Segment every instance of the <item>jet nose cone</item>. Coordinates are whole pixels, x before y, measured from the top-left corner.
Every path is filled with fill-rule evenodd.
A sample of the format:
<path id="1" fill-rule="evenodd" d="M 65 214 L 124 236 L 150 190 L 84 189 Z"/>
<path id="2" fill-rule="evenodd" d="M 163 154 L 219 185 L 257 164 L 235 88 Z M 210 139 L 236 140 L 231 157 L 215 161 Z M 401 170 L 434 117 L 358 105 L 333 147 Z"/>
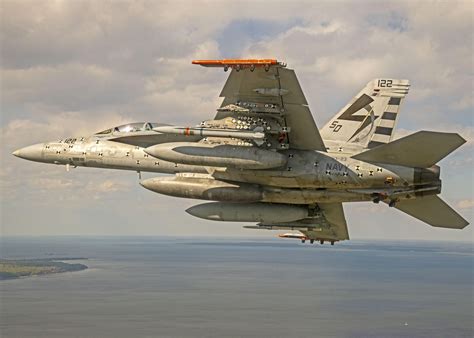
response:
<path id="1" fill-rule="evenodd" d="M 11 154 L 17 157 L 33 161 L 42 161 L 42 156 L 43 144 L 35 144 L 37 145 L 33 145 L 22 148 L 15 151 Z"/>

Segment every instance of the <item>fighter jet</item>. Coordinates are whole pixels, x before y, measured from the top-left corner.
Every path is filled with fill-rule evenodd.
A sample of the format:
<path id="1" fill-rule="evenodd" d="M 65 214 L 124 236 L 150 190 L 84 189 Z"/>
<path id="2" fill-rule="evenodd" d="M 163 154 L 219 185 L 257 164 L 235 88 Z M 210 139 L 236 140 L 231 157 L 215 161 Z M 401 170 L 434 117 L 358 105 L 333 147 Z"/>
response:
<path id="1" fill-rule="evenodd" d="M 80 166 L 172 174 L 139 181 L 142 186 L 154 192 L 171 196 L 214 201 L 196 205 L 186 210 L 191 215 L 208 220 L 255 223 L 245 228 L 273 230 L 298 230 L 302 235 L 285 236 L 303 240 L 333 243 L 350 239 L 342 203 L 369 201 L 385 204 L 435 227 L 462 229 L 469 223 L 438 196 L 441 191 L 440 167 L 435 164 L 466 142 L 459 134 L 421 131 L 393 141 L 393 136 L 400 108 L 410 88 L 409 80 L 380 78 L 371 81 L 319 131 L 316 125 L 307 102 L 294 71 L 275 59 L 246 59 L 242 60 L 195 60 L 193 64 L 209 67 L 218 67 L 231 71 L 220 95 L 223 100 L 214 118 L 189 127 L 147 122 L 132 123 L 107 129 L 87 137 L 75 137 L 33 145 L 15 151 L 12 155 L 29 160 L 66 166 L 67 169 Z"/>

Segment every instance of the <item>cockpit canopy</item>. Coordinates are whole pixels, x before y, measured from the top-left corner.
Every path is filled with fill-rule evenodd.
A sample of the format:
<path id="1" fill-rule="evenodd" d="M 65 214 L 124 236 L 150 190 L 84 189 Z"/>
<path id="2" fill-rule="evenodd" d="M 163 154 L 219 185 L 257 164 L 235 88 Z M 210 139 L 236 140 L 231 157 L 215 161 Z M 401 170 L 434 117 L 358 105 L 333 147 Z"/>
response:
<path id="1" fill-rule="evenodd" d="M 163 125 L 163 124 L 158 123 L 142 122 L 138 122 L 136 123 L 132 123 L 126 124 L 112 128 L 107 129 L 99 132 L 94 135 L 105 135 L 115 133 L 124 133 L 137 132 L 150 131 L 155 127 Z"/>

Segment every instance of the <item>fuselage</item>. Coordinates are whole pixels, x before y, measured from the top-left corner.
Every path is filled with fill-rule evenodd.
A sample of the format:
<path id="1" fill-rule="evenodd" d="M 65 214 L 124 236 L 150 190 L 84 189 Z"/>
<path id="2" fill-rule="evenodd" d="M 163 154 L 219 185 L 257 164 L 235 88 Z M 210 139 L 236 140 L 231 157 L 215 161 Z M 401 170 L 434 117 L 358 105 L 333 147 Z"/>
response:
<path id="1" fill-rule="evenodd" d="M 439 193 L 441 184 L 439 178 L 439 167 L 424 169 L 390 165 L 368 163 L 351 158 L 351 153 L 338 146 L 327 152 L 285 149 L 277 152 L 286 158 L 286 164 L 277 168 L 255 170 L 221 167 L 207 167 L 200 165 L 192 165 L 167 161 L 149 155 L 143 147 L 112 141 L 95 135 L 89 137 L 69 138 L 57 141 L 37 144 L 16 151 L 13 155 L 34 161 L 76 167 L 102 168 L 171 174 L 188 173 L 191 177 L 175 181 L 170 189 L 170 181 L 144 181 L 142 185 L 153 191 L 174 196 L 216 200 L 231 200 L 235 198 L 244 202 L 249 194 L 259 201 L 276 203 L 309 204 L 321 202 L 344 202 L 392 199 L 407 199 L 422 195 Z M 230 189 L 226 195 L 208 194 L 210 184 L 220 189 L 227 189 L 226 182 L 232 182 L 238 185 L 238 190 Z M 259 193 L 254 194 L 256 186 Z M 200 184 L 202 192 L 197 188 Z M 242 192 L 240 199 L 237 195 Z"/>

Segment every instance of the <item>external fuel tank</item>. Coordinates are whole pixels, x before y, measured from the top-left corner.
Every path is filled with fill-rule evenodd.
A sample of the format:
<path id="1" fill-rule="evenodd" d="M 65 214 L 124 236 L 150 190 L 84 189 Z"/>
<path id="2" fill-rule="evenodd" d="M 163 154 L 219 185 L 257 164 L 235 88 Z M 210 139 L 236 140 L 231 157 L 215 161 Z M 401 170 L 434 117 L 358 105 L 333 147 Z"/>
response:
<path id="1" fill-rule="evenodd" d="M 186 212 L 196 217 L 209 220 L 235 222 L 250 222 L 273 223 L 289 222 L 299 220 L 308 217 L 308 208 L 303 206 L 262 203 L 240 203 L 218 202 L 213 202 L 196 205 L 187 209 Z"/>

